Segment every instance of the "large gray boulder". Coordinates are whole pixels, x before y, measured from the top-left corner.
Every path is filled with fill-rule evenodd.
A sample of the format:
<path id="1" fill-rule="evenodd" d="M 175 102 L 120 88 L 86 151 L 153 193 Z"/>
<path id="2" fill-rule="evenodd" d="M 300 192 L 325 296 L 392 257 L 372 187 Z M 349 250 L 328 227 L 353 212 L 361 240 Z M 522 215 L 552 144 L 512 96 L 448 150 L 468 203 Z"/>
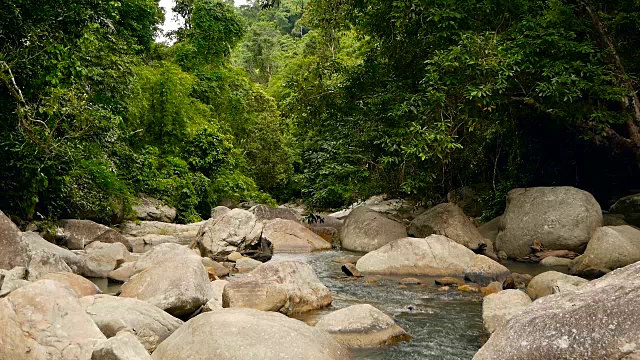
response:
<path id="1" fill-rule="evenodd" d="M 314 328 L 298 320 L 289 318 L 281 314 L 250 309 L 222 309 L 200 315 L 190 320 L 162 343 L 152 355 L 153 360 L 183 360 L 200 359 L 235 360 L 257 359 L 266 360 L 296 359 L 307 360 L 342 360 L 351 358 L 350 352 L 325 332 Z"/>
<path id="2" fill-rule="evenodd" d="M 99 278 L 107 278 L 110 273 L 128 260 L 130 260 L 130 255 L 126 247 L 120 243 L 104 243 L 100 241 L 95 241 L 85 246 L 85 253 L 82 255 L 83 261 L 80 267 L 80 272 L 83 276 Z"/>
<path id="3" fill-rule="evenodd" d="M 514 289 L 508 289 L 486 296 L 483 300 L 482 313 L 483 323 L 485 328 L 489 333 L 493 333 L 498 329 L 504 327 L 509 320 L 526 309 L 532 302 L 529 296 L 522 291 Z"/>
<path id="4" fill-rule="evenodd" d="M 61 272 L 67 272 L 71 273 L 72 269 L 67 265 L 61 257 L 54 253 L 39 250 L 29 254 L 29 262 L 27 266 L 27 280 L 34 281 L 39 279 L 48 273 Z"/>
<path id="5" fill-rule="evenodd" d="M 223 296 L 223 307 L 246 307 L 269 311 L 278 311 L 288 315 L 303 313 L 309 311 L 324 308 L 330 305 L 333 299 L 330 290 L 322 284 L 309 264 L 300 261 L 286 260 L 277 261 L 273 260 L 259 266 L 244 278 L 230 282 L 224 287 Z"/>
<path id="6" fill-rule="evenodd" d="M 157 307 L 138 299 L 118 297 L 107 295 L 86 296 L 80 300 L 86 312 L 107 338 L 115 337 L 121 331 L 132 331 L 148 351 L 153 351 L 163 341 L 183 324 L 183 322 Z"/>
<path id="7" fill-rule="evenodd" d="M 634 194 L 620 199 L 611 207 L 610 212 L 616 214 L 623 215 L 625 222 L 632 225 L 640 227 L 640 194 Z"/>
<path id="8" fill-rule="evenodd" d="M 89 360 L 96 342 L 106 339 L 91 319 L 84 311 L 80 304 L 75 292 L 58 282 L 49 280 L 40 280 L 14 291 L 5 298 L 0 300 L 0 355 L 0 359 L 41 360 Z"/>
<path id="9" fill-rule="evenodd" d="M 356 265 L 357 269 L 363 273 L 376 274 L 407 275 L 443 276 L 467 276 L 486 284 L 493 281 L 503 281 L 509 274 L 509 270 L 500 264 L 482 255 L 478 255 L 464 246 L 442 235 L 432 235 L 424 239 L 410 238 L 399 239 L 365 255 L 359 259 Z"/>
<path id="10" fill-rule="evenodd" d="M 483 237 L 475 226 L 457 205 L 450 203 L 442 203 L 426 211 L 414 219 L 409 226 L 407 231 L 410 236 L 419 238 L 423 238 L 433 234 L 443 235 L 472 250 L 477 250 L 484 244 Z"/>
<path id="11" fill-rule="evenodd" d="M 28 231 L 22 233 L 23 240 L 27 243 L 30 252 L 42 251 L 58 255 L 74 272 L 77 272 L 82 262 L 82 258 L 73 252 L 49 242 L 40 236 L 38 233 Z"/>
<path id="12" fill-rule="evenodd" d="M 143 195 L 141 195 L 137 203 L 132 206 L 134 212 L 137 219 L 149 221 L 157 221 L 170 223 L 174 221 L 176 217 L 176 209 L 166 205 L 160 200 Z"/>
<path id="13" fill-rule="evenodd" d="M 128 250 L 132 249 L 131 243 L 119 232 L 104 225 L 88 220 L 67 219 L 69 220 L 61 220 L 61 226 L 63 230 L 63 235 L 66 246 L 72 250 L 83 250 L 85 246 L 95 241 L 99 241 L 105 243 L 121 243 L 125 245 Z"/>
<path id="14" fill-rule="evenodd" d="M 612 270 L 632 264 L 640 260 L 640 230 L 631 226 L 626 225 L 622 226 L 608 226 L 597 229 L 589 243 L 584 254 L 576 258 L 571 265 L 570 272 L 573 274 L 591 276 L 604 274 Z"/>
<path id="15" fill-rule="evenodd" d="M 271 243 L 274 254 L 281 253 L 304 253 L 322 250 L 327 250 L 331 249 L 331 244 L 315 233 L 300 223 L 295 221 L 280 219 L 276 219 L 270 221 L 265 224 L 261 237 Z"/>
<path id="16" fill-rule="evenodd" d="M 28 263 L 28 256 L 29 248 L 27 243 L 24 239 L 18 227 L 0 210 L 0 269 L 10 270 L 18 266 L 26 267 Z"/>
<path id="17" fill-rule="evenodd" d="M 571 187 L 537 187 L 539 188 L 515 189 L 509 192 L 507 199 L 507 205 L 495 244 L 496 251 L 503 251 L 511 258 L 525 257 L 531 253 L 530 247 L 536 241 L 545 248 L 551 250 L 567 250 L 582 252 L 596 229 L 602 225 L 602 213 L 599 203 L 587 192 Z"/>
<path id="18" fill-rule="evenodd" d="M 272 207 L 265 205 L 257 205 L 249 209 L 250 212 L 254 214 L 259 221 L 278 219 L 281 219 L 294 221 L 298 221 L 299 217 L 297 212 L 291 209 L 282 207 Z"/>
<path id="19" fill-rule="evenodd" d="M 560 282 L 570 284 L 574 286 L 580 286 L 589 282 L 588 280 L 575 276 L 569 275 L 554 271 L 547 271 L 535 276 L 529 283 L 527 287 L 526 292 L 530 297 L 533 300 L 550 295 L 554 293 L 554 287 Z"/>
<path id="20" fill-rule="evenodd" d="M 372 210 L 365 206 L 359 206 L 351 211 L 344 223 L 340 232 L 340 236 L 342 247 L 347 250 L 369 252 L 377 249 L 393 241 L 407 236 L 406 228 L 403 224 L 389 218 L 383 214 Z"/>
<path id="21" fill-rule="evenodd" d="M 199 259 L 185 257 L 172 260 L 160 265 L 149 268 L 131 277 L 122 287 L 120 296 L 143 300 L 162 309 L 175 316 L 187 315 L 193 312 L 208 301 L 209 287 L 209 280 L 206 270 Z"/>
<path id="22" fill-rule="evenodd" d="M 521 313 L 515 316 L 503 327 L 497 330 L 475 356 L 473 360 L 498 359 L 531 360 L 548 359 L 636 359 L 640 353 L 637 343 L 640 335 L 640 262 L 614 271 L 573 291 L 544 297 L 535 301 Z"/>
<path id="23" fill-rule="evenodd" d="M 397 342 L 410 339 L 410 336 L 390 317 L 376 308 L 368 304 L 361 304 L 347 307 L 333 312 L 322 317 L 315 326 L 317 328 L 327 332 L 333 336 L 338 342 L 346 346 L 355 348 L 364 347 L 373 347 L 396 343 Z"/>
<path id="24" fill-rule="evenodd" d="M 226 213 L 219 217 L 210 219 L 200 228 L 192 247 L 199 249 L 202 256 L 207 256 L 212 257 L 222 252 L 229 252 L 243 250 L 259 242 L 263 226 L 251 212 L 237 208 Z"/>
<path id="25" fill-rule="evenodd" d="M 489 239 L 493 243 L 495 243 L 498 233 L 499 233 L 502 220 L 502 216 L 499 216 L 478 227 L 478 230 L 484 239 Z"/>
<path id="26" fill-rule="evenodd" d="M 123 331 L 115 336 L 106 340 L 99 342 L 94 349 L 92 355 L 91 360 L 151 360 L 151 357 L 147 351 L 134 335 L 127 331 Z"/>
<path id="27" fill-rule="evenodd" d="M 154 221 L 141 221 L 139 222 L 126 222 L 120 225 L 120 229 L 131 243 L 135 252 L 144 252 L 147 245 L 155 245 L 165 243 L 175 243 L 185 245 L 191 244 L 195 239 L 200 228 L 206 221 L 189 224 L 177 224 Z"/>
<path id="28" fill-rule="evenodd" d="M 161 266 L 166 263 L 176 259 L 185 258 L 200 259 L 201 257 L 192 249 L 186 246 L 172 243 L 165 243 L 154 247 L 150 250 L 138 258 L 135 262 L 134 269 L 134 274 L 156 266 Z"/>

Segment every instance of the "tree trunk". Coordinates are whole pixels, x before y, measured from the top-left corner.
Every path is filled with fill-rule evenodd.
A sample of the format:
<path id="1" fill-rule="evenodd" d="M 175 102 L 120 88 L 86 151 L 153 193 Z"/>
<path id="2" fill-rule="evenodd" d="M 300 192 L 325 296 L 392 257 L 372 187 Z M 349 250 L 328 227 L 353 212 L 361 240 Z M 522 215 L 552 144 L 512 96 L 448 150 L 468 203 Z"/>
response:
<path id="1" fill-rule="evenodd" d="M 631 81 L 628 78 L 623 64 L 612 41 L 607 32 L 604 24 L 596 12 L 585 2 L 580 1 L 581 5 L 585 8 L 591 18 L 595 30 L 600 38 L 600 41 L 603 47 L 610 52 L 611 61 L 616 69 L 620 85 L 629 91 L 629 97 L 623 98 L 623 108 L 627 108 L 630 104 L 632 106 L 634 118 L 627 121 L 626 124 L 629 135 L 629 139 L 637 149 L 640 149 L 640 135 L 638 123 L 640 125 L 640 101 Z"/>

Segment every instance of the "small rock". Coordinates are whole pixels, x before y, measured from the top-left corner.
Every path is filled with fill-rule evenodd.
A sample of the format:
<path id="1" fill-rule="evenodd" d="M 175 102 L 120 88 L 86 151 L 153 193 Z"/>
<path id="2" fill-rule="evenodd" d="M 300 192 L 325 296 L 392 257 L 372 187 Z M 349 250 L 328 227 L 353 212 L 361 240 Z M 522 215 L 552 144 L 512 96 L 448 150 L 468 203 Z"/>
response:
<path id="1" fill-rule="evenodd" d="M 151 357 L 144 347 L 133 334 L 127 331 L 122 331 L 112 338 L 98 342 L 92 353 L 91 360 L 151 360 Z"/>
<path id="2" fill-rule="evenodd" d="M 413 278 L 404 278 L 400 280 L 400 284 L 405 285 L 421 285 L 422 283 L 419 279 Z"/>
<path id="3" fill-rule="evenodd" d="M 450 289 L 450 287 L 448 286 L 445 286 L 441 287 L 437 290 L 442 291 L 449 291 Z"/>
<path id="4" fill-rule="evenodd" d="M 508 257 L 507 253 L 503 251 L 499 251 L 498 254 L 498 259 L 502 261 L 507 260 L 508 258 Z"/>
<path id="5" fill-rule="evenodd" d="M 322 317 L 314 327 L 325 331 L 332 335 L 338 342 L 346 346 L 355 348 L 380 346 L 384 345 L 391 344 L 410 339 L 410 336 L 387 315 L 369 304 L 364 304 L 360 305 L 355 305 L 335 311 Z"/>
<path id="6" fill-rule="evenodd" d="M 237 260 L 236 263 L 236 269 L 237 269 L 239 273 L 247 273 L 252 271 L 256 268 L 263 264 L 261 262 L 250 258 L 244 257 L 242 258 Z"/>
<path id="7" fill-rule="evenodd" d="M 580 286 L 589 282 L 588 280 L 554 271 L 548 271 L 535 276 L 530 282 L 527 287 L 526 292 L 531 298 L 533 300 L 549 295 L 553 294 L 554 287 L 559 280 L 576 286 Z"/>
<path id="8" fill-rule="evenodd" d="M 342 272 L 348 276 L 358 277 L 362 277 L 361 273 L 360 273 L 354 264 L 350 263 L 346 263 L 341 266 L 341 268 Z"/>
<path id="9" fill-rule="evenodd" d="M 435 284 L 437 285 L 448 286 L 461 286 L 465 284 L 465 283 L 464 279 L 453 277 L 444 277 L 435 280 Z"/>
<path id="10" fill-rule="evenodd" d="M 339 264 L 345 264 L 350 263 L 354 264 L 362 257 L 360 256 L 351 255 L 347 256 L 339 257 L 333 259 L 332 261 Z"/>
<path id="11" fill-rule="evenodd" d="M 551 256 L 545 258 L 541 260 L 539 264 L 543 266 L 549 266 L 547 267 L 558 266 L 565 266 L 567 267 L 571 265 L 572 261 L 571 259 L 565 258 L 561 258 L 553 256 Z"/>
<path id="12" fill-rule="evenodd" d="M 210 267 L 205 267 L 205 271 L 206 270 L 210 281 L 212 281 L 216 280 L 216 273 L 214 268 Z"/>
<path id="13" fill-rule="evenodd" d="M 229 275 L 229 268 L 215 261 L 210 258 L 206 257 L 207 258 L 201 258 L 201 260 L 205 268 L 209 267 L 214 269 L 216 275 L 221 278 Z"/>
<path id="14" fill-rule="evenodd" d="M 503 290 L 502 283 L 500 282 L 493 282 L 488 285 L 488 286 L 481 288 L 481 292 L 483 297 L 485 297 L 491 294 L 497 293 L 502 291 Z"/>
<path id="15" fill-rule="evenodd" d="M 241 253 L 234 251 L 235 252 L 231 252 L 227 257 L 227 259 L 234 262 L 238 261 L 238 260 L 243 258 L 243 256 Z"/>
<path id="16" fill-rule="evenodd" d="M 135 267 L 136 262 L 128 262 L 119 267 L 119 268 L 109 272 L 107 275 L 108 278 L 121 282 L 125 282 L 129 280 L 136 272 Z"/>
<path id="17" fill-rule="evenodd" d="M 460 287 L 459 285 L 458 290 L 468 292 L 479 292 L 481 288 L 481 286 L 477 284 L 466 284 L 461 286 Z"/>

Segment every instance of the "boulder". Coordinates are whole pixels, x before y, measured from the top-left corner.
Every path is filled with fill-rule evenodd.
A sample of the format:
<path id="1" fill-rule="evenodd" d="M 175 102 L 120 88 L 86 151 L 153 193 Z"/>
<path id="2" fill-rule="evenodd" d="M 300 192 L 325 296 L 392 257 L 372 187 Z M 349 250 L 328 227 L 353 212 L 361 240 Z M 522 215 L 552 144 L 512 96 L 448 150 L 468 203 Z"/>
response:
<path id="1" fill-rule="evenodd" d="M 477 255 L 467 248 L 442 235 L 432 235 L 424 239 L 406 238 L 397 240 L 388 244 L 377 250 L 364 255 L 356 264 L 357 269 L 364 273 L 406 275 L 451 276 L 462 276 L 486 283 L 508 277 L 508 269 L 483 255 Z"/>
<path id="2" fill-rule="evenodd" d="M 217 218 L 222 216 L 230 211 L 231 209 L 225 206 L 217 206 L 211 210 L 210 218 Z"/>
<path id="3" fill-rule="evenodd" d="M 262 264 L 261 262 L 250 258 L 244 257 L 236 261 L 236 265 L 235 266 L 239 273 L 247 273 L 252 271 L 256 268 Z"/>
<path id="4" fill-rule="evenodd" d="M 330 290 L 321 283 L 310 265 L 304 262 L 289 260 L 276 261 L 272 260 L 259 266 L 245 278 L 229 282 L 224 288 L 223 297 L 223 307 L 244 307 L 257 308 L 261 310 L 278 311 L 288 315 L 297 314 L 326 307 L 330 305 L 333 299 Z"/>
<path id="5" fill-rule="evenodd" d="M 638 355 L 638 341 L 640 334 L 640 263 L 636 263 L 609 273 L 601 278 L 579 287 L 576 291 L 549 296 L 536 300 L 519 314 L 514 316 L 505 326 L 495 331 L 488 341 L 474 357 L 474 360 L 514 359 L 523 360 L 556 359 L 632 359 Z"/>
<path id="6" fill-rule="evenodd" d="M 588 280 L 554 271 L 547 271 L 536 276 L 530 281 L 527 287 L 526 292 L 531 298 L 533 300 L 553 294 L 554 287 L 559 280 L 576 286 L 580 286 L 589 282 Z"/>
<path id="7" fill-rule="evenodd" d="M 626 225 L 622 226 L 608 226 L 597 229 L 589 243 L 584 254 L 576 258 L 571 264 L 570 272 L 573 274 L 590 276 L 603 274 L 615 269 L 629 265 L 640 260 L 640 230 L 631 226 Z"/>
<path id="8" fill-rule="evenodd" d="M 421 238 L 434 234 L 445 236 L 466 247 L 472 250 L 478 250 L 484 247 L 483 237 L 478 230 L 469 219 L 457 205 L 450 203 L 442 203 L 426 211 L 414 219 L 409 226 L 407 231 L 410 236 Z"/>
<path id="9" fill-rule="evenodd" d="M 628 225 L 628 223 L 624 220 L 625 216 L 621 214 L 603 213 L 603 226 L 615 226 Z"/>
<path id="10" fill-rule="evenodd" d="M 147 351 L 135 336 L 131 333 L 127 331 L 123 331 L 113 337 L 98 343 L 94 349 L 92 355 L 91 360 L 151 360 L 151 357 Z"/>
<path id="11" fill-rule="evenodd" d="M 101 293 L 100 289 L 91 281 L 81 276 L 68 272 L 51 272 L 39 278 L 45 280 L 50 280 L 58 282 L 64 285 L 69 288 L 75 292 L 78 298 L 81 298 L 85 296 L 92 296 Z"/>
<path id="12" fill-rule="evenodd" d="M 147 269 L 131 277 L 122 287 L 120 296 L 143 300 L 162 309 L 175 316 L 187 315 L 193 312 L 208 301 L 209 287 L 209 279 L 206 270 L 198 258 L 183 257 L 174 259 Z"/>
<path id="13" fill-rule="evenodd" d="M 28 245 L 30 252 L 42 251 L 58 255 L 74 272 L 77 272 L 82 262 L 82 258 L 68 249 L 65 249 L 47 241 L 37 233 L 28 231 L 21 234 L 24 240 Z"/>
<path id="14" fill-rule="evenodd" d="M 502 216 L 499 216 L 482 225 L 477 228 L 480 233 L 484 239 L 489 239 L 493 243 L 495 243 L 498 234 L 500 230 L 500 226 L 502 221 Z"/>
<path id="15" fill-rule="evenodd" d="M 154 247 L 149 251 L 140 256 L 135 263 L 135 272 L 137 273 L 156 266 L 161 266 L 167 262 L 177 259 L 186 258 L 197 259 L 202 261 L 200 256 L 193 250 L 186 246 L 177 244 L 167 243 Z"/>
<path id="16" fill-rule="evenodd" d="M 153 360 L 181 360 L 200 359 L 235 360 L 255 359 L 268 360 L 295 359 L 333 360 L 351 359 L 350 351 L 342 346 L 327 333 L 309 326 L 302 322 L 277 313 L 259 311 L 251 309 L 223 309 L 202 314 L 190 320 L 162 343 L 152 355 Z"/>
<path id="17" fill-rule="evenodd" d="M 176 217 L 176 209 L 165 205 L 162 201 L 143 195 L 141 195 L 137 203 L 132 206 L 134 212 L 137 219 L 149 221 L 157 221 L 170 223 L 174 221 Z"/>
<path id="18" fill-rule="evenodd" d="M 341 268 L 342 272 L 348 276 L 355 277 L 362 277 L 361 273 L 357 269 L 355 265 L 351 263 L 346 263 L 341 266 Z"/>
<path id="19" fill-rule="evenodd" d="M 69 220 L 61 220 L 61 226 L 63 229 L 65 244 L 70 250 L 81 250 L 89 244 L 95 241 L 99 241 L 105 243 L 121 243 L 125 245 L 127 249 L 131 250 L 132 246 L 128 240 L 121 234 L 117 231 L 101 224 L 88 220 L 69 219 Z"/>
<path id="20" fill-rule="evenodd" d="M 466 267 L 465 274 L 465 279 L 472 282 L 485 286 L 494 281 L 502 282 L 510 275 L 510 271 L 503 265 L 483 255 L 475 255 L 472 262 Z"/>
<path id="21" fill-rule="evenodd" d="M 340 232 L 344 224 L 344 220 L 334 217 L 330 215 L 322 216 L 322 218 L 318 221 L 311 221 L 305 224 L 309 229 L 329 243 L 339 242 L 340 238 Z"/>
<path id="22" fill-rule="evenodd" d="M 640 194 L 634 194 L 620 199 L 610 208 L 610 212 L 614 214 L 619 214 L 624 216 L 624 221 L 629 224 L 640 227 Z"/>
<path id="23" fill-rule="evenodd" d="M 29 262 L 27 266 L 27 280 L 34 281 L 49 273 L 56 272 L 67 272 L 71 273 L 72 269 L 63 261 L 61 257 L 56 254 L 40 250 L 29 253 Z"/>
<path id="24" fill-rule="evenodd" d="M 29 248 L 28 244 L 24 239 L 19 229 L 1 210 L 0 213 L 0 269 L 4 269 L 8 270 L 18 266 L 25 267 L 28 263 L 28 256 Z"/>
<path id="25" fill-rule="evenodd" d="M 110 338 L 115 336 L 122 331 L 131 331 L 149 352 L 153 351 L 156 347 L 183 324 L 181 320 L 142 300 L 119 297 L 108 295 L 85 296 L 79 300 L 86 312 L 106 337 Z"/>
<path id="26" fill-rule="evenodd" d="M 513 289 L 503 290 L 497 293 L 491 294 L 484 297 L 482 309 L 482 316 L 485 329 L 490 333 L 494 332 L 498 329 L 504 327 L 509 320 L 514 316 L 520 313 L 532 303 L 530 297 L 522 291 Z"/>
<path id="27" fill-rule="evenodd" d="M 568 267 L 572 264 L 572 260 L 567 258 L 561 258 L 559 257 L 551 256 L 545 258 L 540 261 L 540 265 L 549 267 L 560 266 Z"/>
<path id="28" fill-rule="evenodd" d="M 509 192 L 507 199 L 507 206 L 500 226 L 501 230 L 498 235 L 494 244 L 498 251 L 504 251 L 510 258 L 518 258 L 527 256 L 532 252 L 530 247 L 537 241 L 545 248 L 551 250 L 569 250 L 577 252 L 582 252 L 596 229 L 602 225 L 602 213 L 599 203 L 587 192 L 571 187 L 537 187 L 539 188 L 516 189 Z"/>
<path id="29" fill-rule="evenodd" d="M 139 222 L 126 222 L 120 225 L 121 231 L 132 243 L 136 243 L 140 248 L 135 250 L 142 252 L 144 244 L 163 243 L 169 242 L 183 244 L 191 244 L 195 239 L 200 228 L 206 221 L 189 224 L 175 224 L 156 221 L 141 221 Z"/>
<path id="30" fill-rule="evenodd" d="M 404 225 L 387 217 L 383 214 L 372 210 L 365 206 L 361 206 L 354 209 L 347 217 L 340 233 L 342 247 L 347 250 L 369 252 L 377 249 L 393 241 L 408 236 Z"/>
<path id="31" fill-rule="evenodd" d="M 84 296 L 80 301 L 83 308 L 106 337 L 110 338 L 115 336 L 122 331 L 132 331 L 147 350 L 151 352 L 163 341 L 183 324 L 183 322 L 160 309 L 144 301 L 130 298 L 116 297 L 108 295 Z"/>
<path id="32" fill-rule="evenodd" d="M 333 336 L 338 342 L 346 346 L 355 348 L 366 347 L 373 347 L 396 343 L 397 342 L 410 339 L 410 336 L 390 317 L 376 308 L 368 304 L 363 304 L 359 305 L 355 305 L 335 311 L 322 317 L 314 327 L 327 332 Z"/>
<path id="33" fill-rule="evenodd" d="M 463 210 L 466 215 L 475 218 L 482 216 L 485 209 L 482 202 L 482 196 L 490 192 L 492 185 L 485 183 L 468 186 L 464 186 L 450 191 L 447 195 L 447 201 L 456 205 Z"/>
<path id="34" fill-rule="evenodd" d="M 281 219 L 293 221 L 298 221 L 298 214 L 293 210 L 288 208 L 276 207 L 272 207 L 265 205 L 257 205 L 249 209 L 250 212 L 254 214 L 259 221 L 278 219 Z"/>
<path id="35" fill-rule="evenodd" d="M 262 234 L 262 238 L 270 242 L 272 246 L 274 254 L 281 253 L 303 253 L 321 250 L 326 250 L 331 249 L 331 244 L 315 233 L 300 223 L 295 221 L 280 219 L 274 219 L 265 224 Z"/>
<path id="36" fill-rule="evenodd" d="M 75 292 L 58 282 L 49 280 L 40 280 L 14 291 L 5 298 L 0 301 L 0 359 L 41 360 L 86 360 L 90 359 L 94 347 L 97 342 L 106 338 L 82 308 Z"/>
<path id="37" fill-rule="evenodd" d="M 226 267 L 218 262 L 215 261 L 209 258 L 201 258 L 202 263 L 205 268 L 212 268 L 217 276 L 220 277 L 228 276 L 230 272 L 229 268 Z"/>
<path id="38" fill-rule="evenodd" d="M 109 273 L 116 269 L 118 265 L 118 260 L 117 260 L 109 254 L 101 252 L 90 254 L 84 254 L 81 256 L 83 260 L 79 270 L 80 274 L 87 277 L 102 278 L 107 278 Z"/>
<path id="39" fill-rule="evenodd" d="M 202 256 L 212 257 L 224 251 L 233 251 L 244 250 L 258 243 L 262 232 L 262 225 L 253 214 L 248 211 L 242 209 L 236 208 L 222 215 L 221 217 L 209 219 L 199 230 L 192 247 L 199 249 Z"/>

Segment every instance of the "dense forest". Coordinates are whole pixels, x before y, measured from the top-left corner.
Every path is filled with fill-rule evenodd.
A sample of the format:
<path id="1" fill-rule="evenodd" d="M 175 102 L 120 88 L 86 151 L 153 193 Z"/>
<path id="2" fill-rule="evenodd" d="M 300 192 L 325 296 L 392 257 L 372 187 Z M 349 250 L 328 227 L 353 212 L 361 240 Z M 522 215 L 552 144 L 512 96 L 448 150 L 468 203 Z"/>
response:
<path id="1" fill-rule="evenodd" d="M 226 200 L 273 204 L 302 199 L 314 209 L 338 208 L 380 193 L 436 204 L 458 186 L 476 186 L 483 195 L 487 219 L 503 210 L 505 193 L 517 186 L 570 185 L 590 191 L 606 209 L 610 201 L 640 188 L 640 102 L 636 91 L 640 69 L 640 0 L 591 1 L 587 0 L 279 0 L 257 0 L 250 5 L 234 7 L 232 1 L 206 0 L 177 0 L 174 9 L 183 26 L 170 35 L 172 45 L 154 42 L 165 16 L 155 0 L 50 0 L 3 0 L 0 16 L 0 209 L 18 219 L 86 218 L 113 224 L 126 216 L 139 192 L 156 197 L 177 208 L 179 222 L 192 222 L 209 216 L 211 208 Z"/>

